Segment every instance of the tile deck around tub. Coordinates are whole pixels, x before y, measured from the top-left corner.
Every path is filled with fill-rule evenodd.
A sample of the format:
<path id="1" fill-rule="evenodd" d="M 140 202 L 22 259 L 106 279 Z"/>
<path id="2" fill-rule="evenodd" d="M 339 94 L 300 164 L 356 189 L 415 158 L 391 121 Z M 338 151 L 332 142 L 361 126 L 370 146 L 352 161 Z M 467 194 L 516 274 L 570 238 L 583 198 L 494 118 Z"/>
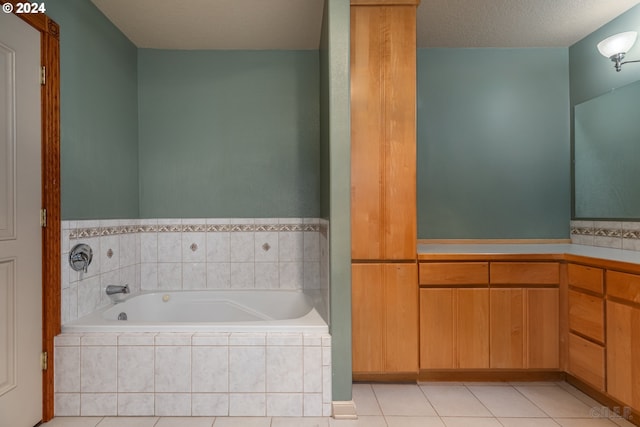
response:
<path id="1" fill-rule="evenodd" d="M 54 400 L 55 414 L 61 416 L 115 417 L 248 416 L 252 417 L 269 416 L 318 417 L 331 415 L 331 337 L 327 334 L 269 332 L 265 333 L 111 333 L 63 334 L 55 337 L 55 387 Z"/>
<path id="2" fill-rule="evenodd" d="M 359 416 L 358 420 L 337 420 L 326 417 L 60 417 L 46 423 L 44 427 L 617 427 L 633 427 L 631 423 L 606 412 L 601 405 L 566 383 L 545 382 L 541 383 L 422 383 L 418 385 L 369 384 L 361 383 L 353 385 L 353 397 Z"/>

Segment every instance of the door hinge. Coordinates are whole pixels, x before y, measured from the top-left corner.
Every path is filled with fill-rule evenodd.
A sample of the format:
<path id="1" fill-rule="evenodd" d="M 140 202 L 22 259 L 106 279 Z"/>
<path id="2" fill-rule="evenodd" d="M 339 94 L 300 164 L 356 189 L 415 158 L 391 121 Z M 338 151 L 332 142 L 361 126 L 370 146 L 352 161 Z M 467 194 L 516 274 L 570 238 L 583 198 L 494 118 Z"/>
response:
<path id="1" fill-rule="evenodd" d="M 40 75 L 41 85 L 45 85 L 46 83 L 46 68 L 45 66 L 41 66 L 41 70 Z"/>
<path id="2" fill-rule="evenodd" d="M 41 368 L 44 372 L 45 371 L 48 369 L 48 354 L 46 351 L 41 353 Z"/>
<path id="3" fill-rule="evenodd" d="M 45 228 L 47 225 L 47 213 L 46 208 L 42 208 L 40 212 L 40 223 L 41 227 Z"/>

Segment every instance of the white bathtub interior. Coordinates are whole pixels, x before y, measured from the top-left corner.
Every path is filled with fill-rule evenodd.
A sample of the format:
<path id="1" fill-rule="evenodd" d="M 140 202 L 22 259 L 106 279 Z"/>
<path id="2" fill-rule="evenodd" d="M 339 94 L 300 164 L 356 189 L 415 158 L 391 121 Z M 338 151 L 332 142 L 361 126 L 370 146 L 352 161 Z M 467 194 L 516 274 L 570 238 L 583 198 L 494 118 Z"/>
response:
<path id="1" fill-rule="evenodd" d="M 149 332 L 273 332 L 328 333 L 328 326 L 314 306 L 313 300 L 301 290 L 209 290 L 207 291 L 184 291 L 144 292 L 127 298 L 122 302 L 104 307 L 86 316 L 63 325 L 62 333 Z"/>

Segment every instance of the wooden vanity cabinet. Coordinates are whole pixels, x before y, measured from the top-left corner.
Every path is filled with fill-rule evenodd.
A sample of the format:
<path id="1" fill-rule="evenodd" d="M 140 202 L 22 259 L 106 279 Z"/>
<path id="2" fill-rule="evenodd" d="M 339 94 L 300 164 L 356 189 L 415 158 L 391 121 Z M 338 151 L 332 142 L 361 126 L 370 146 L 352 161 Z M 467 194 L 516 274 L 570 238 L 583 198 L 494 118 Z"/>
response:
<path id="1" fill-rule="evenodd" d="M 417 223 L 416 202 L 416 10 L 420 0 L 351 0 L 351 29 L 350 60 L 351 94 L 351 240 L 352 282 L 352 349 L 354 378 L 374 379 L 381 375 L 405 373 L 407 378 L 416 378 L 418 370 L 418 300 L 416 250 Z"/>
<path id="2" fill-rule="evenodd" d="M 420 369 L 426 370 L 469 369 L 479 370 L 498 369 L 534 369 L 555 370 L 559 368 L 559 262 L 510 262 L 473 260 L 454 262 L 420 262 Z"/>
<path id="3" fill-rule="evenodd" d="M 568 345 L 568 372 L 603 392 L 606 388 L 605 377 L 605 325 L 604 284 L 604 270 L 600 268 L 572 263 L 567 265 L 568 279 L 568 326 L 569 330 Z"/>

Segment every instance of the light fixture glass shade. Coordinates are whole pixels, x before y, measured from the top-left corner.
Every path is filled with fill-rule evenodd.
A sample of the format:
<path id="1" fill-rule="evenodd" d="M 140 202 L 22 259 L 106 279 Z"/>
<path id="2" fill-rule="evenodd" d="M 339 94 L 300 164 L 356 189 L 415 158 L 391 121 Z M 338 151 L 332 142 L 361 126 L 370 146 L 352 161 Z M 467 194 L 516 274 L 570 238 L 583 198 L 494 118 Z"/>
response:
<path id="1" fill-rule="evenodd" d="M 611 36 L 603 40 L 597 44 L 597 48 L 602 55 L 609 58 L 620 53 L 625 53 L 629 51 L 634 44 L 637 38 L 637 32 L 633 31 L 628 31 Z"/>

